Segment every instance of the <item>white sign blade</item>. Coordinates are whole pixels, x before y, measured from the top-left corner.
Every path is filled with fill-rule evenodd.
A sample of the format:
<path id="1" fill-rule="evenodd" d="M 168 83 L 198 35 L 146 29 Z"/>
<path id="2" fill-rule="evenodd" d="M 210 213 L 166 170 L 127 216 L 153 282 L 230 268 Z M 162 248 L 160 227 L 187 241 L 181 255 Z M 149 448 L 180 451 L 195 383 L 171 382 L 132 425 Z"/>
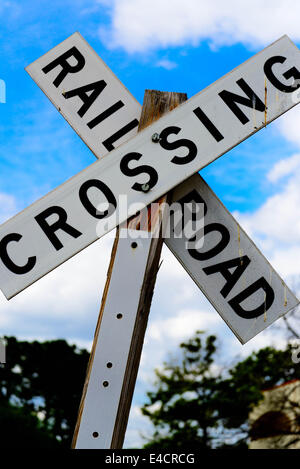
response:
<path id="1" fill-rule="evenodd" d="M 76 438 L 76 449 L 109 449 L 111 445 L 119 406 L 122 387 L 125 377 L 130 348 L 140 300 L 140 295 L 143 285 L 151 243 L 151 239 L 138 239 L 138 246 L 135 250 L 131 248 L 132 240 L 122 238 L 122 232 L 116 250 L 113 267 L 103 311 L 101 317 L 101 327 L 96 331 L 97 339 L 94 343 L 92 354 L 92 362 L 87 389 L 80 413 L 80 424 Z M 101 384 L 106 380 L 109 385 L 109 389 Z M 120 285 L 125 293 L 121 294 Z M 112 367 L 108 368 L 107 363 L 111 363 Z M 130 275 L 127 274 L 130 265 Z M 96 430 L 97 438 L 93 436 Z M 127 230 L 123 230 L 125 236 Z"/>
<path id="2" fill-rule="evenodd" d="M 203 91 L 157 121 L 130 140 L 111 152 L 109 156 L 98 161 L 0 227 L 0 286 L 6 297 L 10 298 L 28 286 L 137 212 L 142 207 L 136 204 L 148 205 L 208 164 L 295 105 L 292 98 L 295 88 L 293 79 L 300 75 L 300 50 L 285 36 Z M 90 100 L 91 90 L 85 95 L 81 94 L 79 109 Z M 160 143 L 153 143 L 151 136 L 156 132 L 160 135 Z M 59 77 L 64 69 L 60 65 L 53 82 Z M 124 204 L 124 195 L 128 198 Z M 110 202 L 110 210 L 106 210 Z M 144 192 L 146 186 L 149 190 Z"/>
<path id="3" fill-rule="evenodd" d="M 47 93 L 51 100 L 83 138 L 98 158 L 100 156 L 101 148 L 100 137 L 103 127 L 97 128 L 98 134 L 93 136 L 93 130 L 86 126 L 78 114 L 78 100 L 69 100 L 65 102 L 64 89 L 75 89 L 87 82 L 94 83 L 102 77 L 107 85 L 107 98 L 110 94 L 116 102 L 126 101 L 126 110 L 132 121 L 139 121 L 140 108 L 135 99 L 128 90 L 125 90 L 127 100 L 124 99 L 124 88 L 100 58 L 89 46 L 79 34 L 75 34 L 26 69 L 41 88 Z M 249 328 L 249 319 L 239 317 L 228 303 L 229 299 L 224 297 L 218 290 L 214 281 L 214 290 L 210 291 L 212 284 L 211 278 L 205 274 L 205 262 L 192 256 L 186 247 L 184 238 L 172 238 L 166 240 L 167 244 L 184 267 L 241 341 L 246 342 L 249 336 L 249 329 L 253 335 L 266 327 L 279 316 L 285 313 L 296 305 L 298 301 L 282 282 L 276 273 L 272 274 L 276 278 L 279 290 L 275 289 L 275 297 L 270 311 L 264 311 L 264 321 L 259 324 L 255 321 L 256 328 Z M 224 220 L 226 229 L 230 234 L 230 242 L 226 249 L 225 257 L 233 259 L 236 254 L 236 248 L 234 239 L 238 230 L 239 255 L 246 251 L 241 246 L 246 243 L 248 258 L 254 248 L 255 259 L 251 258 L 251 262 L 247 268 L 243 282 L 247 281 L 249 285 L 256 270 L 263 276 L 271 267 L 251 241 L 240 228 L 219 200 L 200 177 L 193 176 L 175 189 L 175 198 L 187 197 L 199 194 L 200 200 L 207 200 L 206 205 L 208 212 L 206 219 L 213 223 Z M 57 87 L 53 86 L 51 74 L 43 72 L 43 66 L 75 47 L 84 59 L 85 64 L 82 70 L 66 76 L 61 85 Z M 109 123 L 114 128 L 123 128 L 118 109 L 114 112 L 108 113 Z M 217 253 L 212 256 L 215 265 L 222 262 L 222 251 L 221 256 Z M 282 289 L 286 290 L 286 297 L 282 305 L 282 298 L 278 301 L 278 297 L 282 296 Z M 131 131 L 131 134 L 136 133 L 136 129 Z M 121 138 L 116 144 L 123 142 Z M 113 110 L 119 106 L 112 106 Z M 212 237 L 207 240 L 213 242 Z M 101 101 L 102 106 L 106 104 Z"/>
<path id="4" fill-rule="evenodd" d="M 200 175 L 194 175 L 174 190 L 173 201 L 182 204 L 187 203 L 204 204 L 204 244 L 200 249 L 193 248 L 187 249 L 187 237 L 176 237 L 176 231 L 164 240 L 166 244 L 241 342 L 245 343 L 300 303 L 284 282 L 251 240 L 204 181 Z M 185 225 L 189 221 L 185 213 Z"/>
<path id="5" fill-rule="evenodd" d="M 92 151 L 98 158 L 136 135 L 138 126 L 141 106 L 115 75 L 78 32 L 76 32 L 64 41 L 27 67 L 26 70 Z"/>

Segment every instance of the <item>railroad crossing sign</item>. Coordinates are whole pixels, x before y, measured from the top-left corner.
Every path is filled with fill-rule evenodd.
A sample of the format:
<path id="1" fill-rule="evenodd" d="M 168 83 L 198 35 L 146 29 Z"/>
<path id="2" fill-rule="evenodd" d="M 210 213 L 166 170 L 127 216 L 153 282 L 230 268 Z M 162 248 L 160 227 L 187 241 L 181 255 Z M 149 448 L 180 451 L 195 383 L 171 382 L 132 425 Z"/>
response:
<path id="1" fill-rule="evenodd" d="M 141 112 L 140 106 L 80 35 L 76 33 L 26 68 L 30 74 L 93 152 L 99 160 L 0 227 L 0 288 L 9 299 L 114 228 L 120 225 L 119 236 L 127 227 L 126 220 L 173 189 L 172 200 L 181 206 L 189 202 L 204 207 L 203 247 L 187 248 L 187 237 L 176 237 L 176 230 L 163 240 L 168 246 L 243 344 L 299 303 L 293 294 L 199 175 L 195 173 L 288 110 L 296 104 L 291 95 L 299 86 L 300 52 L 286 35 L 195 96 L 136 134 Z M 140 263 L 133 275 L 143 279 L 150 261 L 150 252 L 160 252 L 151 239 L 145 239 L 140 242 Z M 120 285 L 121 279 L 118 273 L 130 260 L 122 247 L 117 257 L 115 251 L 110 281 L 113 290 L 115 281 Z M 130 305 L 135 310 L 126 336 L 129 340 L 137 320 L 137 306 Z M 93 437 L 94 447 L 99 447 L 99 432 L 95 431 Z M 112 436 L 106 439 L 105 447 L 111 447 Z M 80 443 L 87 444 L 87 434 Z M 101 327 L 105 322 L 102 310 Z M 124 363 L 124 375 L 129 371 Z M 120 391 L 116 396 L 116 403 L 120 397 Z M 101 156 L 109 150 L 110 155 Z"/>

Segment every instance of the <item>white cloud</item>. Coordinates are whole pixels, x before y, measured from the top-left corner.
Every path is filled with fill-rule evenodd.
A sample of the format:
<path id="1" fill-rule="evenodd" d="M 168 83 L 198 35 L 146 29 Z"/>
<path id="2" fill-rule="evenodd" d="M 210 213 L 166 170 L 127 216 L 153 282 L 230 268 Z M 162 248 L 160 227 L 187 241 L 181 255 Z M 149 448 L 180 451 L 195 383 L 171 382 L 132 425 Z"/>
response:
<path id="1" fill-rule="evenodd" d="M 194 309 L 184 309 L 182 310 L 178 309 L 172 316 L 173 317 L 158 319 L 151 324 L 148 331 L 148 337 L 153 340 L 163 343 L 178 342 L 185 338 L 189 338 L 194 334 L 196 330 L 205 330 L 217 324 L 221 321 L 219 315 L 211 311 L 206 311 Z"/>
<path id="2" fill-rule="evenodd" d="M 269 198 L 253 216 L 248 220 L 248 224 L 251 219 L 252 226 L 252 230 L 267 237 L 271 237 L 278 242 L 284 242 L 290 244 L 293 242 L 298 243 L 300 238 L 300 219 L 299 215 L 300 201 L 300 197 L 299 184 L 296 177 L 291 179 L 282 190 L 282 191 Z M 279 247 L 277 243 L 277 248 Z"/>
<path id="3" fill-rule="evenodd" d="M 136 405 L 132 405 L 130 412 L 129 421 L 134 422 L 134 426 L 130 424 L 126 432 L 124 446 L 126 448 L 138 448 L 148 440 L 146 440 L 147 436 L 150 439 L 153 433 L 154 429 L 150 421 L 147 417 L 143 416 L 140 409 L 140 406 Z M 142 431 L 138 431 L 137 429 L 142 429 Z"/>
<path id="4" fill-rule="evenodd" d="M 220 336 L 228 329 L 224 322 L 218 314 L 204 297 L 200 291 L 196 290 L 192 296 L 185 302 L 188 307 L 184 308 L 175 308 L 172 299 L 169 294 L 169 308 L 162 310 L 160 315 L 156 314 L 156 303 L 162 304 L 162 295 L 160 291 L 155 293 L 154 302 L 154 315 L 150 317 L 149 324 L 147 330 L 139 374 L 139 380 L 149 387 L 151 387 L 154 379 L 153 369 L 159 369 L 168 357 L 170 353 L 179 353 L 179 344 L 191 338 L 197 330 Z M 168 292 L 176 290 L 176 286 L 169 282 L 168 287 Z M 191 279 L 189 280 L 186 273 L 182 278 L 182 282 L 192 283 Z M 161 286 L 156 289 L 161 290 Z"/>
<path id="5" fill-rule="evenodd" d="M 300 134 L 299 130 L 300 126 L 300 118 L 299 109 L 298 105 L 292 109 L 288 112 L 283 115 L 278 120 L 275 125 L 276 125 L 279 131 L 286 140 L 294 144 L 300 149 Z"/>
<path id="6" fill-rule="evenodd" d="M 300 257 L 300 187 L 299 183 L 300 177 L 300 154 L 295 154 L 276 163 L 267 176 L 270 182 L 276 184 L 277 192 L 268 198 L 259 209 L 252 213 L 236 214 L 236 215 L 244 229 L 254 238 L 263 251 L 266 256 L 285 278 L 292 276 L 300 276 L 300 266 L 298 260 Z"/>
<path id="7" fill-rule="evenodd" d="M 269 327 L 259 334 L 246 344 L 241 347 L 233 337 L 228 342 L 229 353 L 226 357 L 228 360 L 229 356 L 232 362 L 234 357 L 238 360 L 244 359 L 252 353 L 268 346 L 283 350 L 286 346 L 286 338 L 283 333 L 283 330 L 279 328 L 280 320 L 277 323 Z"/>
<path id="8" fill-rule="evenodd" d="M 260 0 L 245 1 L 235 0 L 187 0 L 183 2 L 179 0 L 119 0 L 111 0 L 109 7 L 109 12 L 111 16 L 111 23 L 108 28 L 100 26 L 99 33 L 102 40 L 109 48 L 120 47 L 131 53 L 175 46 L 190 45 L 195 45 L 204 40 L 208 40 L 213 47 L 221 45 L 231 45 L 241 42 L 253 48 L 263 46 L 277 39 L 284 34 L 290 35 L 293 40 L 300 40 L 300 33 L 298 22 L 300 11 L 300 4 L 292 0 L 277 0 L 261 2 Z M 100 4 L 108 5 L 102 0 L 97 0 Z"/>
<path id="9" fill-rule="evenodd" d="M 156 64 L 157 67 L 165 68 L 167 70 L 171 70 L 177 67 L 177 64 L 174 62 L 167 59 L 160 59 Z"/>
<path id="10" fill-rule="evenodd" d="M 299 264 L 300 254 L 300 241 L 298 244 L 294 244 L 287 248 L 283 249 L 279 248 L 273 252 L 272 257 L 272 263 L 274 267 L 278 269 L 282 275 L 286 278 L 289 285 L 290 286 L 289 278 L 297 276 L 296 277 L 300 278 L 300 268 Z"/>
<path id="11" fill-rule="evenodd" d="M 288 158 L 281 160 L 274 165 L 274 166 L 267 175 L 268 180 L 273 183 L 277 182 L 284 177 L 287 176 L 291 175 L 294 171 L 299 170 L 300 166 L 300 154 L 297 153 Z"/>

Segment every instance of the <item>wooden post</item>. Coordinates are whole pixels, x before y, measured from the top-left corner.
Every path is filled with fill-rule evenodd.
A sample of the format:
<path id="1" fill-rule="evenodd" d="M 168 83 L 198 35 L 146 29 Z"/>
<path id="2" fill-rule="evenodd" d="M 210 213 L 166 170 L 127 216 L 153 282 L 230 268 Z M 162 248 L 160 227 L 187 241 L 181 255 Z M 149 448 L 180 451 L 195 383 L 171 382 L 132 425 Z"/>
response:
<path id="1" fill-rule="evenodd" d="M 169 200 L 170 194 L 159 199 L 156 213 L 148 211 L 148 216 L 136 216 L 118 228 L 114 243 L 93 344 L 72 444 L 72 448 L 122 448 L 126 430 L 144 340 L 159 263 L 163 240 L 161 231 L 165 216 L 164 205 Z M 187 99 L 187 94 L 146 90 L 139 127 L 139 131 L 162 116 L 165 112 L 170 111 Z M 152 235 L 145 238 L 138 236 L 142 230 Z"/>

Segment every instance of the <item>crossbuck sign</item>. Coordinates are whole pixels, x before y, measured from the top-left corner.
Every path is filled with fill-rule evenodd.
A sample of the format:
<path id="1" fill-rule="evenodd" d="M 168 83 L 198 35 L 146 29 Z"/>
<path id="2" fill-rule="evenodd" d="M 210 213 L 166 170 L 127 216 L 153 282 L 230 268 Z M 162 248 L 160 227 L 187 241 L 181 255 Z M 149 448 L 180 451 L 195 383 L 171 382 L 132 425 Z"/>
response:
<path id="1" fill-rule="evenodd" d="M 190 202 L 204 207 L 203 247 L 188 247 L 186 238 L 171 234 L 163 240 L 243 344 L 298 304 L 298 300 L 197 172 L 281 115 L 295 105 L 294 92 L 299 88 L 300 68 L 300 52 L 286 35 L 195 96 L 165 115 L 137 134 L 141 108 L 138 103 L 79 34 L 76 33 L 26 68 L 28 72 L 95 155 L 97 161 L 0 227 L 0 287 L 8 300 L 52 270 L 171 190 L 173 202 L 183 205 Z"/>

